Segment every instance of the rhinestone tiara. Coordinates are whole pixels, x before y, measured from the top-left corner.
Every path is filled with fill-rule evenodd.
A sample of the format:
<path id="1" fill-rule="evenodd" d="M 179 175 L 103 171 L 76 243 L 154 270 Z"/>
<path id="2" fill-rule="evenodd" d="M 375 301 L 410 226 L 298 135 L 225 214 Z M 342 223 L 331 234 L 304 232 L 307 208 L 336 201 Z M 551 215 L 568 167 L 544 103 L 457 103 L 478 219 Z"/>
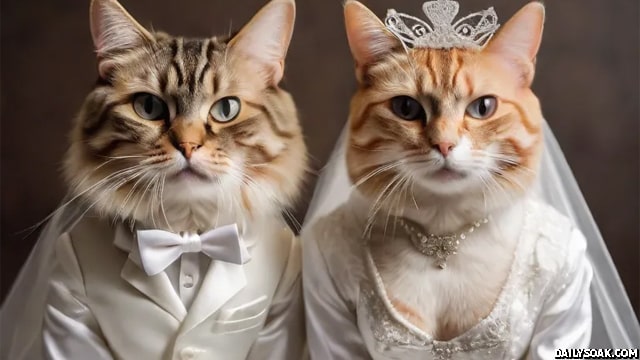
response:
<path id="1" fill-rule="evenodd" d="M 403 42 L 406 47 L 415 48 L 438 48 L 442 49 L 455 48 L 480 48 L 490 39 L 499 27 L 497 15 L 493 7 L 485 10 L 468 15 L 453 22 L 459 11 L 459 2 L 451 0 L 436 0 L 424 2 L 422 8 L 428 19 L 430 24 L 416 17 L 398 12 L 392 9 L 388 10 L 385 20 L 386 27 Z"/>

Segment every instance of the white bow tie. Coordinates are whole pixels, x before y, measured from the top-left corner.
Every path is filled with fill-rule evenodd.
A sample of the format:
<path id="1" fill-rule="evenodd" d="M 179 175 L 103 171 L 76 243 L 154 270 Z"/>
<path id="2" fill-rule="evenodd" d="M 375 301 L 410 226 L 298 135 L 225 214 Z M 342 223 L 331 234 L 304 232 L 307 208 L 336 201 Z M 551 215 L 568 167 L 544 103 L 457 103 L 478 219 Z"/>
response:
<path id="1" fill-rule="evenodd" d="M 164 270 L 184 253 L 193 253 L 202 252 L 213 259 L 236 264 L 243 264 L 251 259 L 243 240 L 240 235 L 236 223 L 211 230 L 200 235 L 191 233 L 176 234 L 171 232 L 160 230 L 141 230 L 137 231 L 138 244 L 140 253 L 141 263 L 146 273 L 150 276 L 156 275 Z"/>

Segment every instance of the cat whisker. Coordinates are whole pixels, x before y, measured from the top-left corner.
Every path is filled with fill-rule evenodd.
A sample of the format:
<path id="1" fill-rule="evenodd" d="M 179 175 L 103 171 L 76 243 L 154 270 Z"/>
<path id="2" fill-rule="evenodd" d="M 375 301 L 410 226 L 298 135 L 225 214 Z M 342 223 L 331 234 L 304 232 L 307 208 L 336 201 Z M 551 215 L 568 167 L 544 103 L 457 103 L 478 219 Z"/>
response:
<path id="1" fill-rule="evenodd" d="M 318 177 L 320 175 L 320 171 L 314 169 L 308 168 L 307 167 L 304 171 L 309 174 L 314 175 L 312 176 Z"/>
<path id="2" fill-rule="evenodd" d="M 132 212 L 133 214 L 137 213 L 137 210 L 141 204 L 144 199 L 146 194 L 148 194 L 149 189 L 153 182 L 152 183 L 152 178 L 147 180 L 147 184 L 144 190 L 139 198 L 137 203 Z"/>
<path id="3" fill-rule="evenodd" d="M 378 175 L 383 172 L 390 170 L 399 166 L 402 165 L 402 162 L 395 160 L 394 161 L 384 164 L 386 165 L 376 167 L 375 169 L 359 179 L 353 186 L 353 188 L 356 188 L 360 186 L 370 179 L 377 175 Z"/>
<path id="4" fill-rule="evenodd" d="M 373 152 L 384 152 L 397 150 L 398 149 L 386 148 L 380 148 L 372 149 L 366 148 L 356 144 L 352 143 L 350 145 L 351 147 L 362 151 Z"/>
<path id="5" fill-rule="evenodd" d="M 164 206 L 164 201 L 163 197 L 164 193 L 165 185 L 166 178 L 166 174 L 164 174 L 163 173 L 161 182 L 160 199 L 160 207 L 163 217 L 163 218 L 166 223 L 169 230 L 169 231 L 174 232 L 170 223 L 167 217 L 166 212 Z"/>
<path id="6" fill-rule="evenodd" d="M 155 219 L 155 214 L 156 206 L 155 208 L 156 188 L 156 181 L 158 174 L 151 176 L 149 182 L 151 185 L 148 194 L 148 198 L 147 205 L 148 209 L 147 212 L 151 218 L 151 222 L 156 229 L 158 226 Z"/>
<path id="7" fill-rule="evenodd" d="M 474 150 L 474 153 L 478 154 L 481 156 L 487 157 L 494 160 L 511 165 L 515 165 L 518 168 L 532 173 L 536 173 L 535 171 L 525 166 L 520 162 L 518 157 L 500 154 L 496 154 L 488 152 L 484 150 Z"/>
<path id="8" fill-rule="evenodd" d="M 243 171 L 240 167 L 232 163 L 231 165 L 232 169 L 237 171 L 230 171 L 229 175 L 236 180 L 237 180 L 243 185 L 252 188 L 254 188 L 266 195 L 268 199 L 272 201 L 277 203 L 278 199 L 277 195 L 267 188 L 263 186 L 254 179 L 248 174 Z M 237 199 L 232 198 L 236 203 L 237 208 L 240 209 L 245 208 L 237 203 Z"/>
<path id="9" fill-rule="evenodd" d="M 381 193 L 377 200 L 374 204 L 373 210 L 374 211 L 370 212 L 371 216 L 371 220 L 372 226 L 378 212 L 383 208 L 385 203 L 392 195 L 400 182 L 401 182 L 402 176 L 401 174 L 397 174 L 388 185 Z M 389 221 L 385 221 L 385 225 L 383 235 L 386 236 L 386 230 L 388 222 Z"/>
<path id="10" fill-rule="evenodd" d="M 220 198 L 222 203 L 219 207 L 220 208 L 225 208 L 226 201 L 225 200 L 226 192 L 222 190 L 222 182 L 220 178 L 216 177 L 215 179 L 218 185 L 216 189 L 218 194 L 220 194 Z M 214 226 L 216 229 L 219 225 L 220 211 L 216 211 L 216 218 Z"/>
<path id="11" fill-rule="evenodd" d="M 414 188 L 415 182 L 415 178 L 414 180 L 410 173 L 411 179 L 411 195 L 413 203 L 416 209 L 416 210 L 420 211 L 420 209 L 417 202 L 415 198 Z"/>
<path id="12" fill-rule="evenodd" d="M 112 162 L 119 159 L 109 159 L 92 169 L 81 179 L 73 182 L 71 185 L 72 188 L 77 188 L 90 178 L 96 171 Z"/>
<path id="13" fill-rule="evenodd" d="M 24 238 L 26 238 L 50 219 L 65 208 L 76 201 L 77 201 L 84 195 L 93 191 L 126 171 L 131 169 L 127 168 L 121 170 L 106 177 L 102 179 L 88 188 L 79 193 L 75 195 L 69 200 L 59 206 L 45 217 L 45 218 L 32 226 L 27 228 L 20 232 L 29 231 Z M 103 166 L 108 162 L 105 162 L 93 170 L 97 169 L 102 166 Z M 90 207 L 94 207 L 95 203 L 90 206 Z M 89 210 L 87 209 L 85 213 Z"/>
<path id="14" fill-rule="evenodd" d="M 118 191 L 121 187 L 139 177 L 144 174 L 144 170 L 141 169 L 125 176 L 126 177 L 118 179 L 112 184 L 106 184 L 104 189 L 98 190 L 104 193 L 112 193 Z M 113 215 L 113 226 L 119 218 L 122 218 L 124 208 L 122 205 Z M 112 206 L 115 206 L 114 202 L 115 196 L 112 196 Z M 130 192 L 126 195 L 129 196 Z"/>
<path id="15" fill-rule="evenodd" d="M 508 182 L 516 186 L 521 189 L 521 190 L 526 191 L 527 187 L 526 187 L 518 180 L 514 177 L 506 173 L 503 173 L 498 176 L 503 179 L 504 179 Z"/>
<path id="16" fill-rule="evenodd" d="M 151 193 L 150 210 L 151 215 L 152 219 L 152 223 L 153 223 L 155 228 L 156 224 L 155 216 L 157 211 L 160 207 L 155 203 L 160 200 L 160 195 L 159 191 L 160 189 L 160 185 L 159 181 L 162 175 L 161 173 L 157 173 L 152 179 L 153 185 Z"/>
<path id="17" fill-rule="evenodd" d="M 408 175 L 404 174 L 397 183 L 390 191 L 387 199 L 391 200 L 391 204 L 387 208 L 387 216 L 385 220 L 385 224 L 383 234 L 383 236 L 386 236 L 387 229 L 390 216 L 393 209 L 395 218 L 397 216 L 400 199 L 400 195 L 408 178 Z M 393 236 L 395 236 L 395 221 L 394 224 L 394 231 Z M 394 209 L 393 203 L 395 203 L 395 207 Z M 395 198 L 390 198 L 393 196 Z"/>
<path id="18" fill-rule="evenodd" d="M 269 196 L 275 199 L 276 198 L 276 194 L 271 191 L 270 189 L 266 188 L 253 179 L 250 175 L 243 171 L 239 168 L 237 168 L 238 171 L 241 176 L 241 180 L 246 180 L 245 184 L 247 185 L 251 185 L 263 191 L 267 192 Z"/>
<path id="19" fill-rule="evenodd" d="M 137 166 L 131 166 L 133 167 L 126 168 L 115 172 L 98 181 L 86 189 L 75 195 L 73 198 L 62 205 L 46 218 L 44 221 L 48 220 L 55 212 L 68 205 L 80 197 L 84 195 L 89 192 L 93 191 L 106 183 L 107 183 L 120 176 L 125 175 L 135 170 L 139 170 Z"/>
<path id="20" fill-rule="evenodd" d="M 400 160 L 405 164 L 420 164 L 425 165 L 435 163 L 441 160 L 427 155 L 429 154 L 408 152 L 409 153 L 404 153 L 400 154 Z"/>
<path id="21" fill-rule="evenodd" d="M 513 204 L 515 200 L 513 196 L 509 196 L 511 195 L 507 192 L 507 189 L 499 183 L 495 176 L 490 176 L 486 178 L 490 181 L 489 183 L 493 185 L 487 188 L 499 191 L 499 194 L 503 196 L 498 200 L 503 201 L 509 202 L 507 203 Z M 497 199 L 498 199 L 497 195 L 495 191 L 493 196 Z"/>
<path id="22" fill-rule="evenodd" d="M 35 224 L 26 228 L 23 230 L 17 232 L 17 233 L 28 232 L 24 237 L 25 238 L 29 237 L 32 233 L 46 223 L 50 219 L 67 206 L 77 200 L 78 197 L 83 194 L 78 194 L 80 195 L 75 196 L 71 199 L 60 205 L 55 209 L 51 212 L 44 218 Z"/>
<path id="23" fill-rule="evenodd" d="M 281 211 L 282 215 L 288 219 L 290 224 L 293 225 L 295 232 L 299 233 L 302 227 L 302 225 L 298 220 L 291 212 L 289 209 L 284 206 L 281 206 Z M 268 190 L 269 196 L 271 198 L 279 204 L 284 205 L 283 202 L 278 200 L 278 196 L 272 191 Z M 254 180 L 247 174 L 244 174 L 248 179 L 253 182 L 254 186 L 258 187 L 260 189 L 266 189 Z"/>
<path id="24" fill-rule="evenodd" d="M 485 189 L 489 187 L 489 185 L 487 182 L 487 181 L 484 176 L 481 175 L 477 178 L 483 183 L 483 187 L 481 187 L 481 190 L 483 198 L 484 212 L 486 213 L 488 210 L 487 198 L 486 194 Z"/>
<path id="25" fill-rule="evenodd" d="M 145 158 L 149 156 L 144 155 L 134 155 L 116 156 L 111 156 L 99 155 L 99 157 L 108 159 L 113 160 L 129 159 L 136 158 Z"/>
<path id="26" fill-rule="evenodd" d="M 298 220 L 291 213 L 288 209 L 283 209 L 283 214 L 288 218 L 290 223 L 294 226 L 294 229 L 296 234 L 300 232 L 302 226 Z"/>
<path id="27" fill-rule="evenodd" d="M 393 208 L 393 216 L 397 218 L 398 214 L 403 212 L 402 210 L 400 198 L 404 193 L 404 189 L 408 180 L 408 175 L 404 174 L 402 178 L 398 182 L 398 183 L 391 191 L 392 195 L 395 199 L 390 199 L 390 202 L 388 208 L 387 214 L 387 218 L 385 224 L 385 233 L 386 235 L 386 230 L 388 223 L 391 211 Z M 395 234 L 395 221 L 394 223 L 394 236 Z M 403 197 L 406 199 L 406 196 Z"/>
<path id="28" fill-rule="evenodd" d="M 387 191 L 403 176 L 400 174 L 396 174 L 392 179 L 383 189 L 377 197 L 373 204 L 373 205 L 369 213 L 367 223 L 364 230 L 364 234 L 368 236 L 372 229 L 373 224 L 375 220 L 375 217 L 382 206 L 381 202 L 387 195 Z"/>
<path id="29" fill-rule="evenodd" d="M 396 216 L 404 216 L 404 211 L 406 207 L 407 203 L 407 197 L 409 193 L 409 189 L 413 187 L 413 179 L 410 174 L 407 174 L 406 179 L 402 188 L 403 194 L 403 198 L 402 202 L 398 201 L 395 212 Z M 393 236 L 395 239 L 397 227 L 397 222 L 394 222 Z M 413 200 L 415 204 L 415 199 L 413 199 Z"/>
<path id="30" fill-rule="evenodd" d="M 136 189 L 139 184 L 143 179 L 143 177 L 139 176 L 130 190 L 127 194 L 120 207 L 119 206 L 118 214 L 121 217 L 125 216 L 124 211 L 128 202 L 133 194 L 134 194 Z"/>

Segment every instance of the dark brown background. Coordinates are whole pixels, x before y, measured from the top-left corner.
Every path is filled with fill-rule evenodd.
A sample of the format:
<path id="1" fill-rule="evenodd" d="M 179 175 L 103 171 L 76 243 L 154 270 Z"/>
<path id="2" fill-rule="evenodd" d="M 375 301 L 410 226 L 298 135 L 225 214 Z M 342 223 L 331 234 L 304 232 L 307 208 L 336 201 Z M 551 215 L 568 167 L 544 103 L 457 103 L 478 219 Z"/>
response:
<path id="1" fill-rule="evenodd" d="M 566 154 L 607 243 L 636 310 L 640 307 L 639 280 L 639 107 L 639 0 L 548 0 L 546 29 L 534 88 L 541 98 L 545 114 Z M 16 233 L 35 224 L 53 210 L 65 191 L 58 172 L 71 119 L 96 76 L 88 23 L 88 3 L 75 0 L 3 0 L 1 6 L 1 79 L 2 143 L 1 292 L 4 296 L 35 239 Z M 309 148 L 317 169 L 324 163 L 346 118 L 349 98 L 354 88 L 352 65 L 344 33 L 340 0 L 298 0 L 297 24 L 288 58 L 285 85 L 294 95 L 298 103 Z M 141 23 L 176 34 L 202 36 L 227 32 L 244 24 L 266 0 L 236 1 L 212 0 L 187 1 L 165 0 L 123 0 L 124 4 Z M 463 13 L 479 10 L 493 3 L 503 22 L 524 4 L 526 0 L 461 0 Z M 381 16 L 390 5 L 401 11 L 418 14 L 421 0 L 378 0 L 364 2 Z M 308 194 L 297 212 L 301 219 L 308 200 Z"/>

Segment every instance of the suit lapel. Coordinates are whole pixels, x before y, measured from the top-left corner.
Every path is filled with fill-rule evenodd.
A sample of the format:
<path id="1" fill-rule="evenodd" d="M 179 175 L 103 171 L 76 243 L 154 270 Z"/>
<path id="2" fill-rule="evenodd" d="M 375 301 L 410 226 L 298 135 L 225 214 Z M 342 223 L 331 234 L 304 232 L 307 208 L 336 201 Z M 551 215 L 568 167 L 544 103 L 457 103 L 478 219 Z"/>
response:
<path id="1" fill-rule="evenodd" d="M 140 264 L 139 250 L 131 232 L 122 223 L 116 230 L 114 244 L 119 248 L 129 253 L 129 255 L 121 271 L 120 277 L 178 320 L 181 321 L 186 317 L 186 310 L 178 295 L 175 291 L 168 277 L 165 272 L 153 276 L 149 276 L 145 273 Z"/>
<path id="2" fill-rule="evenodd" d="M 244 266 L 225 262 L 212 260 L 199 292 L 194 301 L 182 325 L 181 332 L 184 333 L 192 329 L 214 313 L 236 294 L 245 287 L 247 283 L 243 267 Z"/>
<path id="3" fill-rule="evenodd" d="M 149 276 L 136 264 L 129 258 L 126 262 L 121 272 L 121 277 L 131 285 L 181 322 L 186 317 L 186 310 L 178 295 L 176 293 L 167 275 L 163 272 L 154 276 Z"/>

